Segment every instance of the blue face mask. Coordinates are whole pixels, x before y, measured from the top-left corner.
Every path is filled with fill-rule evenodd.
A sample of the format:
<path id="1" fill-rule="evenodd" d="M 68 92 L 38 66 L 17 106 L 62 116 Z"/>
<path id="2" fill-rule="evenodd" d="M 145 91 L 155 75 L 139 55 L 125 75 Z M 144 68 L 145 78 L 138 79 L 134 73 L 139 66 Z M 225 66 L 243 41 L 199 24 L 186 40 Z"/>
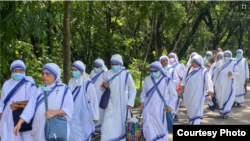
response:
<path id="1" fill-rule="evenodd" d="M 165 66 L 164 69 L 167 70 L 170 68 L 169 66 Z"/>
<path id="2" fill-rule="evenodd" d="M 51 91 L 51 88 L 49 87 L 42 86 L 42 90 L 45 92 L 47 92 Z"/>
<path id="3" fill-rule="evenodd" d="M 206 58 L 207 60 L 210 59 L 210 56 L 207 56 Z"/>
<path id="4" fill-rule="evenodd" d="M 73 71 L 72 74 L 73 78 L 79 78 L 81 75 L 79 71 Z"/>
<path id="5" fill-rule="evenodd" d="M 120 66 L 112 66 L 112 70 L 116 72 L 118 72 L 120 70 Z"/>
<path id="6" fill-rule="evenodd" d="M 100 68 L 95 68 L 94 66 L 94 70 L 96 73 L 100 72 Z"/>
<path id="7" fill-rule="evenodd" d="M 23 79 L 25 75 L 21 73 L 13 73 L 12 76 L 15 80 L 19 81 Z"/>
<path id="8" fill-rule="evenodd" d="M 160 75 L 160 71 L 151 73 L 149 74 L 154 78 L 158 78 Z"/>
<path id="9" fill-rule="evenodd" d="M 237 58 L 241 58 L 242 56 L 242 54 L 237 54 L 236 56 Z"/>
<path id="10" fill-rule="evenodd" d="M 224 61 L 228 61 L 226 62 L 230 61 L 230 58 L 229 57 L 224 57 Z"/>

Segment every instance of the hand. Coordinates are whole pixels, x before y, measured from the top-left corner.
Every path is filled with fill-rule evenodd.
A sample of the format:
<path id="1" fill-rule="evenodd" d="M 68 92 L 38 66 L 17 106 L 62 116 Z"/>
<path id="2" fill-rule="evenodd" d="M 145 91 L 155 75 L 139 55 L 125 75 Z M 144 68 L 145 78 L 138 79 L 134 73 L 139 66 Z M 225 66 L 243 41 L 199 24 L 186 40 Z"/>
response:
<path id="1" fill-rule="evenodd" d="M 228 73 L 228 77 L 232 76 L 232 72 L 230 70 Z"/>
<path id="2" fill-rule="evenodd" d="M 165 110 L 168 114 L 169 113 L 171 112 L 171 107 L 168 106 Z"/>
<path id="3" fill-rule="evenodd" d="M 129 109 L 133 106 L 128 105 L 127 104 L 127 109 Z"/>
<path id="4" fill-rule="evenodd" d="M 140 107 L 142 111 L 144 108 L 144 104 L 146 103 L 142 102 Z"/>
<path id="5" fill-rule="evenodd" d="M 109 86 L 109 84 L 104 82 L 103 81 L 103 86 L 106 88 L 110 87 Z"/>
<path id="6" fill-rule="evenodd" d="M 45 114 L 46 119 L 48 119 L 54 117 L 56 115 L 54 111 L 49 110 L 49 112 L 48 110 Z"/>
<path id="7" fill-rule="evenodd" d="M 14 111 L 20 108 L 16 107 L 15 106 L 16 102 L 12 101 L 12 104 L 10 104 L 11 109 Z"/>
<path id="8" fill-rule="evenodd" d="M 249 79 L 247 77 L 246 79 L 246 83 L 248 83 Z"/>
<path id="9" fill-rule="evenodd" d="M 14 133 L 16 137 L 17 135 L 17 134 L 19 131 L 21 127 L 21 124 L 19 122 L 14 128 Z"/>
<path id="10" fill-rule="evenodd" d="M 212 100 L 212 96 L 210 95 L 208 95 L 209 102 L 213 101 Z"/>
<path id="11" fill-rule="evenodd" d="M 98 121 L 99 120 L 93 120 L 93 121 L 95 125 Z"/>
<path id="12" fill-rule="evenodd" d="M 2 114 L 1 112 L 0 115 L 0 119 L 1 121 Z"/>
<path id="13" fill-rule="evenodd" d="M 209 68 L 211 67 L 211 63 L 209 61 L 206 65 L 206 67 L 210 67 Z"/>

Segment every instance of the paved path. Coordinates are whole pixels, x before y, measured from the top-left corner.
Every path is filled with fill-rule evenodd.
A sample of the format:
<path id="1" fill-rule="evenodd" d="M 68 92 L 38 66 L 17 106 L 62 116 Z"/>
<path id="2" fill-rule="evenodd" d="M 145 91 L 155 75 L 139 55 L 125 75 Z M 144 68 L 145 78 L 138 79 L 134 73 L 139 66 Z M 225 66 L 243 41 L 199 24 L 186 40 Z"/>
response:
<path id="1" fill-rule="evenodd" d="M 233 107 L 231 111 L 232 112 L 228 114 L 228 119 L 222 119 L 217 108 L 215 111 L 211 111 L 208 107 L 205 101 L 204 107 L 204 113 L 203 120 L 201 120 L 201 125 L 241 125 L 250 124 L 250 84 L 248 84 L 247 89 L 248 89 L 248 93 L 245 97 L 245 103 L 241 105 L 243 106 L 241 107 Z M 184 102 L 182 101 L 180 106 L 179 113 L 179 121 L 175 121 L 174 125 L 189 125 L 189 122 L 186 110 L 184 104 Z M 91 141 L 100 141 L 100 135 L 96 134 L 97 135 L 93 136 Z M 134 115 L 139 115 L 140 111 L 139 107 L 135 108 L 133 110 Z M 169 133 L 169 141 L 173 141 L 173 138 L 172 133 Z"/>

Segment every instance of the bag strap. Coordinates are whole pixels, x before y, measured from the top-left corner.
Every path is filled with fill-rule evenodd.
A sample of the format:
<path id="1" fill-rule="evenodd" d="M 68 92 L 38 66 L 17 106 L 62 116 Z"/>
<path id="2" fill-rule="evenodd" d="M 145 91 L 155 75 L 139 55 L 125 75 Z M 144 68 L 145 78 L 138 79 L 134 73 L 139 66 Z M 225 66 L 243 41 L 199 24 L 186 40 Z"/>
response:
<path id="1" fill-rule="evenodd" d="M 127 121 L 128 114 L 128 110 L 130 109 L 127 109 L 126 115 L 126 119 Z M 133 116 L 132 111 L 130 107 L 131 119 Z"/>
<path id="2" fill-rule="evenodd" d="M 46 113 L 48 110 L 48 103 L 47 96 L 47 92 L 44 92 L 44 97 L 45 105 Z"/>
<path id="3" fill-rule="evenodd" d="M 167 105 L 165 100 L 164 99 L 157 86 L 153 77 L 151 77 L 151 79 L 153 82 L 155 88 L 159 96 L 164 104 L 164 105 L 166 109 L 168 105 Z"/>

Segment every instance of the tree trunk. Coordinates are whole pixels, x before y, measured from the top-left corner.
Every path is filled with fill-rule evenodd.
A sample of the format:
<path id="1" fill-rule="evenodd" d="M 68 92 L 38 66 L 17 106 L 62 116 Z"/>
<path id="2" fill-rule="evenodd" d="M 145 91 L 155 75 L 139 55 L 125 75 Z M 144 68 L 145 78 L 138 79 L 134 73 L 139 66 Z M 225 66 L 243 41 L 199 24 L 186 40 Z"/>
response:
<path id="1" fill-rule="evenodd" d="M 71 5 L 71 1 L 65 1 L 64 4 L 64 12 L 63 29 L 63 42 L 64 46 L 63 55 L 63 69 L 64 83 L 67 84 L 68 84 L 71 75 L 70 74 L 71 57 L 70 42 L 70 17 Z"/>
<path id="2" fill-rule="evenodd" d="M 182 58 L 185 54 L 188 49 L 190 44 L 192 44 L 192 43 L 194 40 L 196 32 L 197 31 L 199 26 L 203 19 L 204 14 L 203 12 L 201 13 L 200 14 L 196 20 L 193 26 L 191 31 L 188 36 L 189 36 L 186 41 L 184 45 L 180 51 L 178 55 L 179 60 L 183 59 Z"/>
<path id="3" fill-rule="evenodd" d="M 156 41 L 155 54 L 155 60 L 158 60 L 162 54 L 163 48 L 162 50 L 163 46 L 162 48 L 163 43 L 162 38 L 163 34 L 163 30 L 162 17 L 163 15 L 161 11 L 158 17 L 158 21 L 156 27 L 156 34 L 155 38 L 156 36 L 155 43 Z"/>

